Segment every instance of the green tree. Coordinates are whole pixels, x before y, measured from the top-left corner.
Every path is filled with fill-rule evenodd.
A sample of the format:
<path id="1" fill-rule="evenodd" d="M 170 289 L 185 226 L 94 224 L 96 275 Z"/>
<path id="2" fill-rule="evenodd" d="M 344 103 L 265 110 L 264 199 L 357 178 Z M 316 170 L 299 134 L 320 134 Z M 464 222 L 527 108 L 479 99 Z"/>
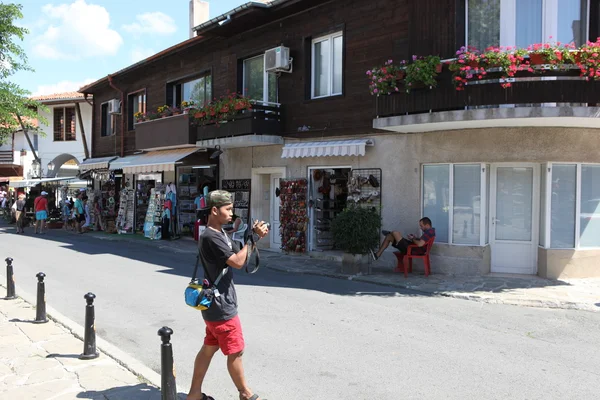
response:
<path id="1" fill-rule="evenodd" d="M 28 131 L 34 127 L 34 121 L 41 123 L 48 123 L 45 119 L 39 115 L 38 111 L 45 108 L 42 104 L 29 98 L 30 93 L 8 79 L 18 71 L 34 71 L 29 65 L 25 52 L 18 42 L 22 42 L 28 33 L 27 29 L 16 25 L 14 20 L 23 19 L 22 5 L 0 3 L 0 144 L 10 138 L 15 131 L 22 129 L 36 160 L 40 161 L 32 144 Z"/>

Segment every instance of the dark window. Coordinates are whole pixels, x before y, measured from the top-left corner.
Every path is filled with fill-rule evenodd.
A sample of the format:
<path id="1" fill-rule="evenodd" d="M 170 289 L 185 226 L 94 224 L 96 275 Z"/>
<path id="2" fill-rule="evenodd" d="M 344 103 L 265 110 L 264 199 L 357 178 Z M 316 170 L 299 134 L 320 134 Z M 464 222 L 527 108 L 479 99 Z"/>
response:
<path id="1" fill-rule="evenodd" d="M 130 131 L 134 129 L 134 125 L 136 120 L 135 116 L 137 112 L 143 113 L 147 113 L 146 102 L 146 92 L 144 91 L 143 91 L 128 95 L 128 128 Z"/>
<path id="2" fill-rule="evenodd" d="M 180 107 L 183 101 L 189 102 L 191 101 L 198 107 L 202 107 L 207 104 L 212 100 L 212 77 L 210 74 L 206 74 L 190 79 L 173 83 L 169 83 L 167 87 L 167 104 L 177 107 Z"/>
<path id="3" fill-rule="evenodd" d="M 104 103 L 101 107 L 101 136 L 111 136 L 114 134 L 112 114 L 109 113 L 109 103 Z"/>
<path id="4" fill-rule="evenodd" d="M 74 107 L 67 107 L 65 108 L 54 108 L 54 127 L 53 131 L 54 141 L 72 141 L 76 140 L 76 116 Z"/>

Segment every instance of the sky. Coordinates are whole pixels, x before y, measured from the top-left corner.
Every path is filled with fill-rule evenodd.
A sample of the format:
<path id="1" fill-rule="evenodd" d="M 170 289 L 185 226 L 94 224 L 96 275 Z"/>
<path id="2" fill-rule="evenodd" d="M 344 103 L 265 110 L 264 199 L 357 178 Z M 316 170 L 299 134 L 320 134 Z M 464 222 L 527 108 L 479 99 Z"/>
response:
<path id="1" fill-rule="evenodd" d="M 20 72 L 11 77 L 12 81 L 31 92 L 33 96 L 72 91 L 189 38 L 189 0 L 21 0 L 12 0 L 23 5 L 24 18 L 15 23 L 28 29 L 29 33 L 21 44 L 27 54 L 29 63 L 36 72 Z M 208 0 L 211 19 L 247 2 L 247 0 Z"/>

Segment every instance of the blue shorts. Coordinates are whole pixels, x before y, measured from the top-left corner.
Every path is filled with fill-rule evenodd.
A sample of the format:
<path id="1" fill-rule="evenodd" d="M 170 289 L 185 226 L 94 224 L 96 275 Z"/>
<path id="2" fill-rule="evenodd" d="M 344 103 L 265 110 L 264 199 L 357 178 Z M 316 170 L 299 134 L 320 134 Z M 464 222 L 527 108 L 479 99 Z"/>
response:
<path id="1" fill-rule="evenodd" d="M 43 211 L 37 211 L 36 214 L 36 220 L 46 220 L 47 218 L 47 213 L 44 209 Z"/>

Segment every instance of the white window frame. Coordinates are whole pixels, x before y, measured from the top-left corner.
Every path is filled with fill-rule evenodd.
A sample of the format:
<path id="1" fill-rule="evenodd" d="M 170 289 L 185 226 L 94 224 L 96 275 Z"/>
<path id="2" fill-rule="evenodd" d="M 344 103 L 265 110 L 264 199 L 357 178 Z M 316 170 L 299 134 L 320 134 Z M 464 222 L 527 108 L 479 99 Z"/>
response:
<path id="1" fill-rule="evenodd" d="M 338 93 L 333 93 L 333 81 L 334 73 L 333 69 L 334 65 L 334 51 L 333 40 L 338 37 L 342 37 L 342 51 L 343 53 L 344 39 L 343 30 L 335 33 L 317 38 L 312 40 L 311 47 L 311 98 L 316 99 L 342 95 L 343 93 L 343 73 L 344 67 L 342 59 L 342 91 Z M 315 44 L 327 41 L 331 42 L 330 43 L 328 88 L 327 92 L 328 94 L 320 96 L 315 96 Z"/>
<path id="2" fill-rule="evenodd" d="M 278 104 L 278 89 L 276 86 L 277 97 L 276 102 L 269 102 L 269 74 L 266 70 L 264 53 L 258 56 L 246 58 L 242 62 L 242 69 L 243 67 L 242 75 L 242 80 L 243 88 L 242 92 L 246 97 L 247 95 L 243 92 L 247 86 L 246 83 L 246 61 L 248 61 L 256 59 L 261 58 L 263 62 L 263 72 L 264 76 L 263 83 L 263 100 L 254 99 L 250 99 L 260 102 L 264 103 L 265 105 L 269 105 Z"/>
<path id="3" fill-rule="evenodd" d="M 513 47 L 516 43 L 516 0 L 500 0 L 500 46 L 505 47 Z M 558 26 L 557 22 L 558 12 L 558 0 L 542 0 L 542 42 L 551 42 L 557 39 L 558 33 Z M 582 40 L 582 43 L 586 43 L 589 39 L 590 0 L 586 0 L 586 19 L 585 36 Z M 468 46 L 468 39 L 469 35 L 468 24 L 468 0 L 465 0 L 465 46 Z M 482 51 L 485 49 L 478 49 Z"/>
<path id="4" fill-rule="evenodd" d="M 487 167 L 486 163 L 466 162 L 464 163 L 426 163 L 421 165 L 420 194 L 420 212 L 421 218 L 429 216 L 424 215 L 423 199 L 424 181 L 424 170 L 426 166 L 445 165 L 449 165 L 449 200 L 448 204 L 449 210 L 448 215 L 449 221 L 448 230 L 448 245 L 456 246 L 481 247 L 489 245 L 486 241 L 486 221 L 488 217 L 487 202 Z M 469 244 L 453 243 L 453 227 L 454 205 L 454 166 L 468 165 L 471 166 L 478 165 L 480 168 L 480 233 L 479 244 Z"/>
<path id="5" fill-rule="evenodd" d="M 546 235 L 544 244 L 539 247 L 546 249 L 553 249 L 551 246 L 551 212 L 552 186 L 551 188 L 553 165 L 576 165 L 576 180 L 575 213 L 575 248 L 561 248 L 555 250 L 600 250 L 600 247 L 580 247 L 580 238 L 581 234 L 580 230 L 581 226 L 581 187 L 582 165 L 600 166 L 600 164 L 596 163 L 564 162 L 550 162 L 547 164 L 546 185 L 546 193 L 541 194 L 546 196 L 546 224 L 545 231 Z"/>

